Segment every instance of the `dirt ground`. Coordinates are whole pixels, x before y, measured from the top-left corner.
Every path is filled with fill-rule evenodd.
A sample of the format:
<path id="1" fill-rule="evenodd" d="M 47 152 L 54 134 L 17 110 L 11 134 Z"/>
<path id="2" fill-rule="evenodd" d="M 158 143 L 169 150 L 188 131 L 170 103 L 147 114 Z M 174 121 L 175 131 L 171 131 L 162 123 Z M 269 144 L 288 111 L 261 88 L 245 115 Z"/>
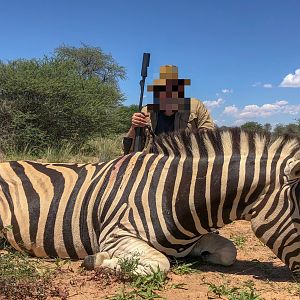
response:
<path id="1" fill-rule="evenodd" d="M 183 275 L 177 275 L 172 272 L 168 273 L 168 281 L 163 290 L 157 293 L 167 300 L 203 299 L 239 299 L 292 300 L 300 299 L 300 284 L 293 282 L 291 274 L 286 266 L 265 246 L 254 236 L 251 230 L 249 222 L 243 221 L 238 221 L 220 230 L 220 234 L 233 240 L 237 243 L 238 254 L 237 261 L 233 266 L 229 267 L 216 266 L 201 264 L 194 273 Z M 124 284 L 117 282 L 115 278 L 97 274 L 93 271 L 81 271 L 79 267 L 81 262 L 68 262 L 58 274 L 53 283 L 58 295 L 47 299 L 61 299 L 82 300 L 105 299 L 124 288 Z M 250 297 L 231 298 L 225 294 L 221 295 L 210 290 L 211 286 L 232 288 L 237 287 L 246 289 L 249 284 L 260 298 Z M 128 298 L 116 298 L 119 299 L 130 299 Z M 179 284 L 182 288 L 177 288 Z"/>
<path id="2" fill-rule="evenodd" d="M 287 267 L 265 246 L 254 236 L 251 230 L 249 222 L 244 221 L 240 221 L 232 224 L 221 230 L 220 234 L 234 240 L 238 246 L 238 254 L 237 261 L 233 266 L 229 267 L 206 265 L 201 265 L 195 273 L 184 275 L 177 275 L 171 272 L 167 275 L 169 279 L 164 290 L 157 293 L 166 299 L 174 300 L 193 299 L 228 299 L 230 296 L 223 295 L 219 296 L 208 289 L 213 285 L 218 287 L 223 286 L 232 288 L 237 287 L 243 287 L 251 284 L 256 294 L 260 296 L 260 299 L 271 300 L 289 300 L 300 299 L 300 284 L 293 282 L 291 275 Z M 107 278 L 97 275 L 93 272 L 78 272 L 80 264 L 80 262 L 71 262 L 67 265 L 67 269 L 59 274 L 55 280 L 58 297 L 52 297 L 51 299 L 91 300 L 96 299 L 104 299 L 108 296 L 122 290 L 123 284 Z M 180 283 L 182 288 L 173 288 Z M 257 299 L 256 298 L 240 298 L 238 299 Z"/>

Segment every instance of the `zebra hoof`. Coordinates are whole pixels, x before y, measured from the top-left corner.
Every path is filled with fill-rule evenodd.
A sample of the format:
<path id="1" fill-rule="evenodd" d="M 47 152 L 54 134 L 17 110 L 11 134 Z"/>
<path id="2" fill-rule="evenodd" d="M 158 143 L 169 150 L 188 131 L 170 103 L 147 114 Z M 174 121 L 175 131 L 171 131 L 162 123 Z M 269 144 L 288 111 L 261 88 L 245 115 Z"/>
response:
<path id="1" fill-rule="evenodd" d="M 83 261 L 81 266 L 85 268 L 87 270 L 93 270 L 97 267 L 101 267 L 105 259 L 110 259 L 110 257 L 108 253 L 106 252 L 101 252 L 93 255 L 89 255 L 84 258 L 84 261 Z"/>
<path id="2" fill-rule="evenodd" d="M 95 265 L 96 258 L 95 255 L 89 255 L 85 257 L 83 262 L 82 262 L 81 266 L 87 270 L 93 270 Z"/>

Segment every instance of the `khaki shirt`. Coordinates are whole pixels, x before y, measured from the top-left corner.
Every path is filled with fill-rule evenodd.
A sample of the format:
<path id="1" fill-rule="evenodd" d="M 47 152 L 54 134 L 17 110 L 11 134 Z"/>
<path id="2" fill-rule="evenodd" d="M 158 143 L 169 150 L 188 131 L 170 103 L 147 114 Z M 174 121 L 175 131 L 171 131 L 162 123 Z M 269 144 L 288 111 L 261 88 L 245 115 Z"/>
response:
<path id="1" fill-rule="evenodd" d="M 214 124 L 211 118 L 210 114 L 202 102 L 194 98 L 191 98 L 190 107 L 190 111 L 176 112 L 174 122 L 174 131 L 182 129 L 192 130 L 195 129 L 214 129 Z M 154 134 L 157 124 L 158 113 L 156 112 L 150 111 L 150 116 L 151 124 L 143 129 L 143 133 L 142 144 L 144 152 L 151 152 L 153 142 L 153 138 L 155 138 L 155 134 Z M 142 113 L 148 113 L 147 106 L 142 108 Z M 133 151 L 134 139 L 133 139 L 130 151 L 131 152 Z"/>

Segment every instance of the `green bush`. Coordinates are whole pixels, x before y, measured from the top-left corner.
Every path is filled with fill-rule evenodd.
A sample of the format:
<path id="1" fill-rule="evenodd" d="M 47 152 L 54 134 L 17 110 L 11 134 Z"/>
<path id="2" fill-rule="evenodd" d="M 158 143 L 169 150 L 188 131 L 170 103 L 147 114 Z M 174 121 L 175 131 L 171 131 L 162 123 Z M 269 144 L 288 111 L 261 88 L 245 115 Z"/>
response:
<path id="1" fill-rule="evenodd" d="M 6 63 L 0 61 L 0 150 L 5 151 L 11 149 L 22 151 L 26 148 L 34 152 L 43 151 L 49 147 L 59 148 L 66 143 L 71 143 L 79 148 L 87 141 L 96 136 L 107 136 L 112 133 L 119 132 L 124 128 L 118 124 L 121 118 L 113 113 L 122 109 L 122 102 L 124 98 L 117 85 L 117 78 L 125 76 L 125 71 L 120 67 L 118 72 L 111 74 L 109 78 L 115 76 L 113 80 L 103 80 L 105 72 L 112 63 L 115 69 L 119 67 L 110 56 L 99 56 L 95 58 L 106 60 L 106 64 L 99 77 L 99 68 L 89 76 L 84 76 L 81 71 L 82 67 L 77 60 L 56 54 L 56 56 L 49 58 L 25 60 L 17 60 Z M 89 48 L 85 46 L 78 49 L 72 48 L 73 52 L 85 50 L 87 56 L 100 51 L 96 48 Z"/>

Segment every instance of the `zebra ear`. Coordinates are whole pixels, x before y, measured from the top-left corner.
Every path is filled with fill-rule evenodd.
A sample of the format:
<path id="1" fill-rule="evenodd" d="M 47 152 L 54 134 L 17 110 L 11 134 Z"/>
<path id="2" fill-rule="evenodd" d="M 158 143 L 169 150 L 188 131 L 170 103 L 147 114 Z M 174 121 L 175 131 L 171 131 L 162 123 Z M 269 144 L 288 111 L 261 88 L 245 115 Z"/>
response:
<path id="1" fill-rule="evenodd" d="M 291 180 L 295 179 L 300 178 L 300 160 L 296 160 L 298 161 L 291 162 L 289 165 L 289 171 L 287 175 L 289 180 Z"/>

